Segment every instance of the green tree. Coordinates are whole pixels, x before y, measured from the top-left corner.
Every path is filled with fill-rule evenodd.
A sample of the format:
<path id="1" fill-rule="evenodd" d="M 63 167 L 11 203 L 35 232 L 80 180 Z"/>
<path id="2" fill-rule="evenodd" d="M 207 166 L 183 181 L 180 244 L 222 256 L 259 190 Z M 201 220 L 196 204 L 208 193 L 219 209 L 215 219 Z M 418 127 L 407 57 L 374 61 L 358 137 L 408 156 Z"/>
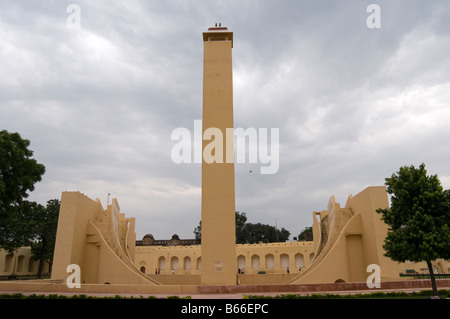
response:
<path id="1" fill-rule="evenodd" d="M 258 223 L 254 224 L 250 223 L 245 224 L 243 240 L 240 244 L 251 243 L 257 243 L 262 242 L 264 243 L 281 242 L 287 241 L 290 235 L 290 232 L 283 228 L 279 230 L 274 226 Z"/>
<path id="2" fill-rule="evenodd" d="M 201 244 L 201 221 L 200 221 L 198 226 L 194 229 L 194 233 L 196 241 L 200 244 Z"/>
<path id="3" fill-rule="evenodd" d="M 39 262 L 37 277 L 41 278 L 43 266 L 45 261 L 52 265 L 54 248 L 55 246 L 57 226 L 60 206 L 60 202 L 57 198 L 47 201 L 47 205 L 44 209 L 41 205 L 39 209 L 36 209 L 31 217 L 32 240 L 31 247 L 31 253 L 33 258 Z"/>
<path id="4" fill-rule="evenodd" d="M 245 225 L 247 220 L 246 213 L 235 212 L 235 216 L 236 220 L 235 219 L 236 231 L 236 241 L 237 243 L 242 240 L 243 234 L 243 229 Z M 194 230 L 195 239 L 196 239 L 198 243 L 201 243 L 201 222 L 200 220 L 199 224 Z"/>
<path id="5" fill-rule="evenodd" d="M 401 262 L 410 261 L 416 262 L 425 261 L 429 270 L 433 293 L 437 296 L 437 289 L 432 266 L 432 261 L 438 258 L 450 259 L 450 228 L 449 224 L 450 214 L 449 192 L 443 190 L 437 175 L 428 176 L 424 163 L 417 168 L 410 166 L 401 167 L 397 173 L 386 179 L 387 191 L 391 196 L 391 207 L 387 209 L 377 209 L 378 213 L 382 214 L 382 220 L 389 226 L 387 236 L 383 247 L 386 251 L 385 255 L 395 261 Z"/>
<path id="6" fill-rule="evenodd" d="M 8 214 L 8 218 L 4 219 L 0 226 L 0 247 L 9 253 L 12 253 L 16 250 L 21 247 L 30 245 L 30 238 L 32 237 L 34 224 L 32 217 L 35 212 L 45 208 L 35 202 L 23 201 L 19 204 L 17 204 L 9 209 Z"/>
<path id="7" fill-rule="evenodd" d="M 312 241 L 313 239 L 313 235 L 312 228 L 311 226 L 309 227 L 305 227 L 301 232 L 298 237 L 298 241 Z"/>
<path id="8" fill-rule="evenodd" d="M 36 162 L 36 160 L 32 158 L 33 152 L 28 148 L 30 144 L 29 140 L 24 139 L 17 133 L 10 133 L 3 129 L 0 133 L 0 223 L 7 218 L 8 213 L 23 201 L 23 199 L 28 197 L 28 192 L 33 191 L 35 183 L 41 181 L 42 176 L 45 172 L 45 166 Z"/>
<path id="9" fill-rule="evenodd" d="M 247 217 L 245 212 L 239 213 L 241 212 L 236 212 L 236 243 L 243 243 L 241 242 L 245 241 L 245 227 L 247 223 Z"/>
<path id="10" fill-rule="evenodd" d="M 247 217 L 245 212 L 236 212 L 236 243 L 239 244 L 252 243 L 263 242 L 267 243 L 272 242 L 282 242 L 287 240 L 290 236 L 290 232 L 283 228 L 279 231 L 276 227 L 259 223 L 255 224 L 251 223 L 247 223 Z M 201 220 L 199 224 L 200 225 L 195 228 L 194 232 L 196 240 L 200 243 L 201 241 Z"/>
<path id="11" fill-rule="evenodd" d="M 51 265 L 53 257 L 60 203 L 56 198 L 48 201 L 46 207 L 35 202 L 23 201 L 11 211 L 7 222 L 0 226 L 0 242 L 2 246 L 8 253 L 12 253 L 20 247 L 31 246 L 31 250 L 32 258 L 39 261 L 38 274 L 38 278 L 41 277 L 44 261 L 46 261 Z"/>
<path id="12" fill-rule="evenodd" d="M 27 244 L 31 230 L 30 229 L 29 219 L 31 212 L 37 208 L 37 204 L 25 200 L 34 189 L 34 184 L 40 181 L 45 171 L 45 167 L 32 158 L 33 152 L 28 148 L 30 144 L 29 140 L 24 139 L 17 133 L 10 133 L 3 129 L 0 133 L 0 248 L 4 248 L 7 252 L 12 252 L 18 248 Z"/>

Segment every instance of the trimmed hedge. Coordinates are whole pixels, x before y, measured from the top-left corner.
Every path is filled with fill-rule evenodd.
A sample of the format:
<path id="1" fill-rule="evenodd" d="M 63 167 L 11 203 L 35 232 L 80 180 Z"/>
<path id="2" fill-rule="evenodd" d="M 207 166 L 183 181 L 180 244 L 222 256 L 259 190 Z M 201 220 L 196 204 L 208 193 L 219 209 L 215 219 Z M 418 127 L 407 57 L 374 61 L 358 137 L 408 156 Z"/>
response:
<path id="1" fill-rule="evenodd" d="M 47 295 L 37 295 L 35 294 L 25 295 L 21 293 L 15 293 L 13 294 L 0 294 L 0 299 L 158 299 L 154 296 L 150 296 L 146 298 L 142 296 L 136 297 L 132 296 L 128 297 L 124 297 L 119 295 L 111 296 L 97 297 L 99 296 L 90 296 L 82 294 L 70 296 L 53 294 Z"/>
<path id="2" fill-rule="evenodd" d="M 423 290 L 425 291 L 406 293 L 408 292 L 377 292 L 369 293 L 347 294 L 313 294 L 309 295 L 289 294 L 285 294 L 273 296 L 269 296 L 249 295 L 244 296 L 244 299 L 386 299 L 397 298 L 401 299 L 418 298 L 430 298 L 433 294 L 431 290 Z M 447 299 L 450 295 L 450 290 L 439 290 L 438 293 L 441 299 Z"/>
<path id="3" fill-rule="evenodd" d="M 425 291 L 406 293 L 408 292 L 377 292 L 369 293 L 347 294 L 313 294 L 309 295 L 291 294 L 283 294 L 274 296 L 254 295 L 245 295 L 243 299 L 387 299 L 396 298 L 400 299 L 419 298 L 429 298 L 433 295 L 431 290 L 423 290 Z M 21 293 L 15 293 L 11 294 L 0 294 L 0 299 L 159 299 L 154 296 L 142 297 L 144 296 L 134 297 L 135 296 L 126 297 L 118 295 L 112 296 L 105 296 L 101 297 L 84 295 L 84 294 L 70 296 L 53 294 L 47 295 L 37 295 L 35 294 L 25 295 Z M 450 290 L 438 290 L 439 297 L 443 299 L 450 297 Z M 191 299 L 191 296 L 182 297 L 176 296 L 168 296 L 167 299 Z"/>

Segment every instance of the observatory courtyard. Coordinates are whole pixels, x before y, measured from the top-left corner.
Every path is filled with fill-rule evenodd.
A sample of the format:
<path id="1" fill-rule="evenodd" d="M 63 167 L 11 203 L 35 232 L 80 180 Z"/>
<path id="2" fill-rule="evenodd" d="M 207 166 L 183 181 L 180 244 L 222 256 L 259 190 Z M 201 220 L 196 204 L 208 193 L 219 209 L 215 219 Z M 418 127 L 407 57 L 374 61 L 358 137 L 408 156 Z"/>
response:
<path id="1" fill-rule="evenodd" d="M 98 199 L 94 200 L 78 192 L 62 192 L 51 279 L 0 282 L 0 291 L 38 291 L 42 292 L 160 294 L 189 294 L 253 292 L 285 292 L 383 289 L 420 288 L 429 289 L 429 281 L 412 280 L 399 274 L 420 273 L 427 268 L 426 263 L 397 263 L 384 256 L 383 244 L 387 233 L 387 227 L 375 210 L 390 207 L 385 186 L 368 187 L 353 196 L 349 195 L 346 203 L 342 207 L 332 196 L 324 201 L 325 210 L 311 212 L 313 241 L 245 244 L 236 244 L 235 225 L 235 179 L 233 145 L 227 145 L 226 151 L 206 154 L 212 140 L 203 138 L 202 183 L 201 211 L 202 231 L 201 245 L 173 236 L 171 240 L 157 241 L 150 233 L 137 241 L 135 230 L 136 219 L 121 212 L 118 200 L 114 197 L 105 209 Z M 219 25 L 203 33 L 204 54 L 203 79 L 203 137 L 213 128 L 223 132 L 234 127 L 232 61 L 233 33 Z M 25 247 L 10 255 L 0 250 L 0 271 L 3 276 L 36 274 L 36 267 L 30 256 L 29 248 Z M 448 273 L 450 265 L 447 260 L 437 260 L 432 264 L 438 273 Z M 438 284 L 449 287 L 449 279 L 442 279 Z"/>

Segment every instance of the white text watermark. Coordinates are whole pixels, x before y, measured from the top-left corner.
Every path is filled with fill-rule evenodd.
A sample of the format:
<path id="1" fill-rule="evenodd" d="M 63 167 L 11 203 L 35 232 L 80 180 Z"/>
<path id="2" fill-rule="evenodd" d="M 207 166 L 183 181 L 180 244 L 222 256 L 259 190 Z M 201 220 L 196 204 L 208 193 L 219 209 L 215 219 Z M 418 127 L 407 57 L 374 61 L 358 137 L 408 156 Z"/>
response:
<path id="1" fill-rule="evenodd" d="M 366 11 L 368 13 L 372 13 L 367 17 L 366 22 L 366 24 L 368 28 L 372 29 L 376 28 L 377 29 L 381 28 L 381 9 L 379 5 L 377 4 L 371 4 L 367 6 Z"/>
<path id="2" fill-rule="evenodd" d="M 193 134 L 188 128 L 177 128 L 172 131 L 171 138 L 172 141 L 179 141 L 172 147 L 171 154 L 172 161 L 177 164 L 186 163 L 202 163 L 202 161 L 209 164 L 216 163 L 249 163 L 254 164 L 258 163 L 262 164 L 260 168 L 260 174 L 274 174 L 278 172 L 279 166 L 279 128 L 248 128 L 244 130 L 243 128 L 227 128 L 224 133 L 221 129 L 213 127 L 207 128 L 202 134 L 202 120 L 194 120 Z M 203 141 L 210 141 L 203 148 Z M 270 141 L 268 140 L 270 130 Z"/>
<path id="3" fill-rule="evenodd" d="M 367 278 L 366 283 L 368 288 L 370 289 L 377 288 L 381 288 L 381 270 L 379 265 L 375 264 L 371 264 L 367 266 L 366 271 L 366 272 L 371 273 Z"/>
<path id="4" fill-rule="evenodd" d="M 71 264 L 67 266 L 66 272 L 70 272 L 71 274 L 67 277 L 66 281 L 67 287 L 71 289 L 74 288 L 81 288 L 81 270 L 79 265 L 75 264 Z"/>

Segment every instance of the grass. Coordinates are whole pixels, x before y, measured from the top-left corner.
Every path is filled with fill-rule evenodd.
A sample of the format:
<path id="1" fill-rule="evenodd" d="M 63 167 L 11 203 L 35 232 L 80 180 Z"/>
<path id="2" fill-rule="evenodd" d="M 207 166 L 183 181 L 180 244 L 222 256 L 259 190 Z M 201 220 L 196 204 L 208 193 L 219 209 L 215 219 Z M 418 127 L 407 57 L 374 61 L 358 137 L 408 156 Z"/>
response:
<path id="1" fill-rule="evenodd" d="M 295 294 L 283 294 L 274 296 L 254 295 L 245 295 L 243 299 L 429 299 L 432 295 L 432 290 L 423 290 L 425 291 L 407 293 L 405 292 L 377 292 L 369 293 L 347 294 L 309 294 L 305 295 Z M 125 297 L 120 295 L 99 297 L 82 294 L 70 296 L 53 294 L 45 295 L 43 294 L 39 295 L 35 294 L 25 295 L 21 293 L 15 293 L 11 294 L 0 294 L 0 299 L 72 299 L 76 300 L 89 299 L 159 299 L 154 296 L 142 297 L 144 296 L 134 297 L 136 296 Z M 450 290 L 438 290 L 439 297 L 442 299 L 450 298 Z M 191 296 L 181 297 L 175 295 L 173 296 L 167 296 L 167 299 L 191 299 Z"/>
<path id="2" fill-rule="evenodd" d="M 402 292 L 379 292 L 369 293 L 347 294 L 312 294 L 310 295 L 288 294 L 273 296 L 247 295 L 243 299 L 429 299 L 433 294 L 431 290 L 424 290 L 426 291 L 414 292 L 410 293 Z M 450 290 L 438 290 L 438 294 L 441 299 L 445 299 L 450 297 Z"/>
<path id="3" fill-rule="evenodd" d="M 107 296 L 101 297 L 82 294 L 70 296 L 53 294 L 45 295 L 43 294 L 39 295 L 35 294 L 25 295 L 21 293 L 16 293 L 12 294 L 0 294 L 0 299 L 70 299 L 74 300 L 79 299 L 158 299 L 154 296 L 143 297 L 143 296 L 136 297 L 134 296 L 126 297 L 118 295 L 112 296 Z M 175 296 L 168 296 L 167 299 L 191 299 L 190 296 L 183 297 Z"/>

